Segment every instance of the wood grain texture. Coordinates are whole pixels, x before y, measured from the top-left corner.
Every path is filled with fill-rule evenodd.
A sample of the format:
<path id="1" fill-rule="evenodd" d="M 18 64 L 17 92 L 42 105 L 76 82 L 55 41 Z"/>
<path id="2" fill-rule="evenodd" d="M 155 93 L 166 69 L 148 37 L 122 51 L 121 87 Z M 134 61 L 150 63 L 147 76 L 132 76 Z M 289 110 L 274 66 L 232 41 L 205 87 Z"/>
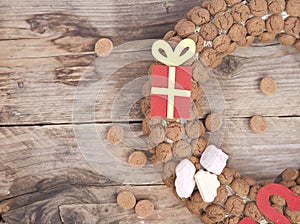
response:
<path id="1" fill-rule="evenodd" d="M 4 217 L 7 222 L 13 224 L 21 223 L 52 223 L 61 224 L 59 223 L 69 224 L 80 223 L 85 224 L 108 223 L 172 223 L 176 222 L 185 223 L 199 223 L 199 217 L 191 215 L 182 202 L 175 198 L 171 190 L 164 186 L 118 186 L 112 187 L 76 186 L 72 186 L 68 188 L 52 189 L 42 191 L 12 199 L 8 202 L 8 206 L 12 206 L 17 204 L 21 207 L 17 209 L 12 208 Z M 133 209 L 129 210 L 122 210 L 115 202 L 117 194 L 124 190 L 129 190 L 136 196 L 137 200 L 147 199 L 153 201 L 155 208 L 155 212 L 150 216 L 145 218 L 137 217 Z"/>
<path id="2" fill-rule="evenodd" d="M 164 1 L 158 0 L 96 1 L 60 0 L 40 1 L 36 0 L 20 1 L 1 0 L 0 5 L 0 111 L 0 155 L 0 213 L 7 224 L 32 223 L 40 224 L 79 223 L 175 223 L 199 223 L 198 218 L 191 215 L 163 184 L 157 176 L 159 170 L 152 169 L 144 175 L 145 181 L 129 181 L 133 186 L 121 186 L 117 178 L 102 175 L 87 162 L 81 152 L 79 138 L 87 143 L 88 150 L 105 146 L 114 159 L 124 164 L 130 152 L 143 146 L 135 139 L 143 139 L 140 122 L 142 117 L 137 100 L 124 97 L 132 107 L 129 112 L 121 109 L 113 110 L 111 106 L 125 85 L 146 74 L 151 61 L 145 61 L 131 64 L 119 69 L 112 77 L 105 76 L 108 86 L 99 95 L 95 95 L 95 119 L 83 119 L 73 126 L 72 119 L 74 98 L 79 84 L 97 81 L 97 76 L 85 76 L 90 64 L 97 59 L 94 53 L 94 44 L 101 37 L 111 38 L 116 47 L 131 41 L 162 37 L 166 31 L 170 30 L 179 19 L 183 18 L 189 9 L 199 4 L 199 0 L 178 0 Z M 290 47 L 280 46 L 275 42 L 268 44 L 255 43 L 251 46 L 240 48 L 231 56 L 226 57 L 222 64 L 213 72 L 219 82 L 210 81 L 205 86 L 207 98 L 200 100 L 204 112 L 203 117 L 212 110 L 224 112 L 226 116 L 226 131 L 224 137 L 220 133 L 212 136 L 211 143 L 222 144 L 222 148 L 230 155 L 229 165 L 238 169 L 243 174 L 251 175 L 260 180 L 271 180 L 288 166 L 299 169 L 300 137 L 300 54 Z M 115 203 L 116 194 L 120 191 L 129 188 L 134 192 L 138 199 L 149 198 L 155 203 L 156 210 L 154 215 L 144 220 L 137 218 L 132 211 L 122 211 Z M 124 124 L 130 121 L 130 132 L 127 132 L 125 144 L 113 148 L 105 142 L 106 132 L 112 120 Z M 268 127 L 267 132 L 259 135 L 251 132 L 248 126 L 248 118 L 254 114 L 267 116 Z M 258 88 L 259 80 L 267 76 L 274 77 L 278 86 L 278 91 L 273 97 L 267 97 L 261 94 Z M 215 89 L 220 83 L 225 102 L 225 112 L 222 104 L 215 103 L 220 97 L 213 94 Z M 83 132 L 92 127 L 96 121 L 95 129 L 99 139 L 92 139 L 90 134 Z M 149 54 L 150 47 L 140 46 L 139 55 Z M 100 169 L 108 170 L 116 163 L 100 164 Z M 143 80 L 138 80 L 134 90 L 139 92 L 143 84 Z M 123 61 L 127 52 L 116 52 Z M 82 94 L 83 99 L 89 91 L 88 87 Z M 94 165 L 99 161 L 95 155 Z"/>
<path id="3" fill-rule="evenodd" d="M 2 175 L 6 177 L 5 180 L 11 180 L 4 184 L 10 193 L 2 196 L 2 203 L 8 203 L 10 210 L 5 216 L 10 223 L 48 223 L 40 220 L 52 220 L 51 223 L 58 219 L 57 206 L 61 206 L 60 215 L 65 219 L 77 218 L 68 215 L 70 210 L 77 214 L 78 209 L 83 212 L 87 212 L 82 219 L 94 217 L 94 213 L 100 211 L 100 216 L 95 217 L 96 220 L 105 220 L 109 222 L 127 219 L 129 223 L 136 223 L 138 220 L 132 211 L 119 213 L 114 219 L 114 214 L 120 211 L 115 204 L 115 199 L 111 194 L 109 201 L 102 197 L 112 191 L 119 188 L 116 184 L 98 174 L 85 161 L 78 148 L 74 145 L 75 141 L 72 125 L 33 127 L 20 127 L 0 128 L 1 138 L 1 163 L 7 166 L 2 168 Z M 267 118 L 268 126 L 266 133 L 259 135 L 251 132 L 248 126 L 248 119 L 242 118 L 226 119 L 226 130 L 223 141 L 222 148 L 230 155 L 229 166 L 236 168 L 243 174 L 251 175 L 259 180 L 272 180 L 284 169 L 288 166 L 293 167 L 299 167 L 299 154 L 300 142 L 298 134 L 300 130 L 300 118 Z M 172 221 L 171 214 L 181 214 L 182 210 L 178 206 L 179 201 L 164 190 L 158 191 L 153 196 L 152 191 L 156 192 L 156 185 L 137 187 L 135 191 L 137 195 L 142 194 L 146 197 L 163 197 L 166 206 L 172 201 L 169 209 L 173 211 L 162 216 L 162 211 L 157 211 L 157 216 L 152 216 L 151 222 L 158 223 L 165 221 Z M 95 127 L 103 141 L 109 147 L 111 154 L 116 160 L 110 165 L 115 168 L 119 162 L 126 162 L 129 154 L 133 149 L 125 145 L 114 148 L 109 146 L 105 138 L 109 124 L 102 124 Z M 131 124 L 132 136 L 142 137 L 140 124 Z M 156 180 L 156 184 L 162 184 L 154 169 L 153 174 L 149 173 L 146 174 L 150 182 Z M 99 195 L 95 196 L 84 189 L 88 186 L 95 186 Z M 194 216 L 182 216 L 188 223 L 194 221 Z M 214 144 L 216 139 L 222 135 L 218 135 L 211 138 L 210 142 Z M 132 172 L 133 179 L 138 177 L 139 168 L 136 172 Z M 46 216 L 42 215 L 44 209 L 49 210 Z M 107 208 L 112 212 L 102 213 Z M 28 222 L 33 216 L 36 221 Z M 89 136 L 85 135 L 77 138 L 86 138 Z M 27 210 L 25 218 L 21 215 Z M 80 205 L 63 206 L 69 204 L 78 204 Z M 107 177 L 114 180 L 113 175 Z M 100 168 L 105 169 L 105 164 Z M 163 185 L 158 189 L 164 189 Z M 102 187 L 109 185 L 111 187 Z"/>
<path id="4" fill-rule="evenodd" d="M 102 36 L 110 37 L 116 45 L 138 39 L 162 37 L 163 33 L 172 28 L 176 20 L 180 18 L 192 5 L 197 5 L 197 1 L 171 1 L 165 4 L 169 7 L 167 12 L 164 2 L 151 0 L 146 2 L 132 1 L 126 4 L 117 2 L 104 3 L 99 0 L 99 6 L 91 2 L 82 3 L 69 1 L 69 4 L 55 2 L 49 3 L 35 1 L 25 4 L 16 1 L 3 3 L 3 10 L 7 10 L 11 20 L 5 20 L 3 14 L 0 24 L 0 29 L 3 39 L 0 43 L 1 86 L 0 91 L 2 98 L 0 106 L 2 112 L 0 118 L 2 125 L 25 124 L 71 123 L 72 119 L 72 109 L 76 86 L 87 70 L 89 64 L 96 59 L 93 52 L 95 42 Z M 300 55 L 294 48 L 282 46 L 273 43 L 266 45 L 259 45 L 241 48 L 225 60 L 216 72 L 222 86 L 224 96 L 226 100 L 226 114 L 231 117 L 248 117 L 252 114 L 257 113 L 270 116 L 300 115 L 299 102 L 300 75 L 299 66 Z M 146 74 L 151 62 L 133 64 L 119 70 L 111 77 L 106 77 L 111 86 L 102 93 L 101 100 L 96 101 L 95 108 L 97 115 L 95 121 L 100 122 L 108 122 L 111 118 L 110 103 L 118 94 L 121 88 L 129 82 L 141 76 Z M 260 78 L 271 75 L 278 83 L 278 93 L 273 97 L 265 97 L 259 93 L 257 86 Z M 129 118 L 133 121 L 141 120 L 141 114 L 133 113 Z M 120 121 L 128 116 L 123 111 L 117 111 Z M 150 49 L 145 48 L 141 53 L 149 53 Z M 39 4 L 39 14 L 33 7 Z M 121 33 L 120 26 L 126 31 L 126 35 Z M 15 30 L 15 35 L 11 33 L 11 28 Z M 91 122 L 89 119 L 81 122 Z M 60 6 L 62 10 L 56 11 Z M 120 18 L 125 18 L 121 23 Z"/>

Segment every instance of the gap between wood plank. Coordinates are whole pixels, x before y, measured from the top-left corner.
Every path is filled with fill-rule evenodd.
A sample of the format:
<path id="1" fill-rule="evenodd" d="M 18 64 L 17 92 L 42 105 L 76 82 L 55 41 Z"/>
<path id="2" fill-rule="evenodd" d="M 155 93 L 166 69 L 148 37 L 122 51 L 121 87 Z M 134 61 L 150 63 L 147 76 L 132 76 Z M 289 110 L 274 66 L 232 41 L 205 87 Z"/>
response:
<path id="1" fill-rule="evenodd" d="M 0 128 L 3 127 L 31 127 L 38 126 L 36 127 L 51 126 L 60 126 L 79 125 L 99 124 L 123 124 L 129 123 L 130 124 L 138 124 L 142 123 L 142 120 L 131 120 L 129 121 L 107 121 L 87 122 L 78 122 L 72 123 L 68 122 L 64 123 L 36 123 L 12 124 L 7 124 L 1 125 L 0 123 Z M 286 115 L 284 116 L 264 116 L 262 117 L 269 118 L 296 118 L 300 117 L 300 115 Z M 225 119 L 249 119 L 252 117 L 225 117 Z M 205 119 L 206 118 L 202 118 L 198 120 L 204 121 Z"/>

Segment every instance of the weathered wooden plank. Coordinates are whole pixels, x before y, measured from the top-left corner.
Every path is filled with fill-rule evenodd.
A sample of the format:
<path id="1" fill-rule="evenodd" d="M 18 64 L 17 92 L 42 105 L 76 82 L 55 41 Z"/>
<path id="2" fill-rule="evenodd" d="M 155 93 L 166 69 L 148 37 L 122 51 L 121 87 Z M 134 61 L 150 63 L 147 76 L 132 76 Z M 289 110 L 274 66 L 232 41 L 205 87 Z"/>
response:
<path id="1" fill-rule="evenodd" d="M 78 219 L 97 222 L 103 219 L 103 223 L 115 221 L 126 221 L 130 223 L 137 223 L 142 220 L 136 218 L 132 211 L 125 212 L 120 210 L 115 204 L 115 196 L 122 188 L 112 186 L 103 187 L 112 183 L 92 170 L 83 159 L 75 144 L 75 137 L 71 130 L 75 127 L 68 125 L 58 126 L 0 128 L 2 146 L 1 151 L 1 173 L 7 178 L 6 189 L 11 193 L 2 198 L 11 210 L 3 216 L 8 223 L 46 223 L 51 220 L 51 223 L 60 223 L 62 219 L 66 223 L 73 223 Z M 222 147 L 230 156 L 229 165 L 236 168 L 243 174 L 251 175 L 259 180 L 270 180 L 274 178 L 287 166 L 299 168 L 300 144 L 299 136 L 300 128 L 300 118 L 283 118 L 267 117 L 268 128 L 265 134 L 253 134 L 248 126 L 248 119 L 238 118 L 226 120 L 226 131 L 222 143 Z M 180 216 L 190 224 L 195 217 L 189 215 L 180 202 L 163 186 L 153 186 L 131 186 L 138 199 L 149 198 L 154 201 L 157 210 L 154 215 L 145 220 L 146 223 L 174 222 L 174 217 Z M 110 147 L 110 151 L 115 159 L 110 167 L 117 167 L 117 162 L 126 162 L 128 155 L 133 149 L 125 145 L 131 143 L 134 148 L 134 139 L 127 134 L 128 142 L 116 148 Z M 105 139 L 107 129 L 109 124 L 94 127 L 98 133 L 103 144 L 107 143 Z M 132 135 L 141 139 L 140 124 L 131 124 Z M 157 183 L 161 183 L 155 173 L 147 173 L 146 176 L 151 184 L 156 177 Z M 217 134 L 211 137 L 211 143 L 219 142 L 223 135 Z M 89 135 L 77 136 L 77 142 L 84 138 L 94 144 Z M 136 172 L 132 172 L 133 179 L 138 177 L 139 168 Z M 77 125 L 86 127 L 82 130 L 88 130 L 88 125 Z M 137 179 L 133 184 L 140 183 Z"/>
<path id="2" fill-rule="evenodd" d="M 66 224 L 77 223 L 89 223 L 87 224 L 106 223 L 172 223 L 176 222 L 183 223 L 199 223 L 199 218 L 193 215 L 185 208 L 184 203 L 180 201 L 173 195 L 172 191 L 165 186 L 115 186 L 103 187 L 73 186 L 73 187 L 58 189 L 50 189 L 46 191 L 38 192 L 10 199 L 6 202 L 8 206 L 12 206 L 11 210 L 3 216 L 6 221 L 11 224 L 20 223 L 62 223 Z M 133 209 L 126 211 L 117 206 L 116 201 L 117 193 L 124 190 L 129 190 L 135 194 L 137 200 L 146 199 L 151 200 L 155 206 L 155 211 L 151 216 L 144 218 L 138 218 Z"/>
<path id="3" fill-rule="evenodd" d="M 134 169 L 126 165 L 128 156 L 133 150 L 146 148 L 141 131 L 141 124 L 129 124 L 130 130 L 126 131 L 126 137 L 123 144 L 118 146 L 111 146 L 106 139 L 107 128 L 111 125 L 78 125 L 74 128 L 70 125 L 31 127 L 10 127 L 0 128 L 1 154 L 0 162 L 1 166 L 1 171 L 8 181 L 10 194 L 5 197 L 12 197 L 41 189 L 50 188 L 67 184 L 99 185 L 112 184 L 109 180 L 121 183 L 142 184 L 161 184 L 159 171 L 151 167 L 151 161 L 145 169 Z M 234 119 L 226 120 L 226 126 L 224 138 L 219 132 L 211 136 L 211 144 L 223 143 L 221 147 L 230 155 L 229 165 L 238 169 L 243 174 L 252 175 L 260 180 L 272 179 L 288 166 L 299 168 L 300 139 L 298 135 L 300 131 L 300 118 L 282 118 L 268 117 L 267 121 L 269 126 L 267 132 L 263 134 L 255 134 L 250 131 L 248 125 L 248 119 Z M 81 152 L 92 164 L 93 168 L 86 162 Z M 104 179 L 100 174 L 107 176 Z M 99 155 L 99 151 L 105 153 Z M 127 175 L 131 172 L 135 175 Z"/>
<path id="4" fill-rule="evenodd" d="M 85 65 L 95 57 L 73 56 L 60 56 L 60 64 L 54 59 L 28 59 L 16 63 L 21 66 L 11 67 L 12 61 L 2 62 L 6 67 L 1 79 L 1 94 L 4 98 L 1 102 L 2 111 L 1 116 L 1 124 L 41 123 L 69 123 L 72 119 L 72 112 L 73 100 L 76 93 L 76 87 L 85 70 Z M 226 59 L 223 65 L 223 71 L 219 70 L 215 71 L 222 88 L 226 104 L 226 115 L 232 117 L 248 117 L 256 113 L 271 116 L 287 116 L 300 114 L 299 99 L 300 78 L 299 53 L 277 57 L 249 58 L 250 59 L 232 57 L 227 60 L 233 61 L 234 67 L 228 68 Z M 94 95 L 96 102 L 95 107 L 96 121 L 111 121 L 111 104 L 124 86 L 146 74 L 150 61 L 131 65 L 121 69 L 114 75 L 106 78 L 109 85 L 103 90 L 99 96 Z M 267 97 L 260 93 L 258 88 L 259 80 L 267 75 L 274 78 L 278 85 L 278 90 L 275 96 Z M 120 120 L 126 120 L 128 112 L 120 110 L 114 112 Z M 141 120 L 141 114 L 137 111 L 128 117 L 132 120 Z M 212 92 L 216 83 L 212 82 L 204 86 Z M 139 93 L 144 79 L 137 82 L 136 92 Z M 90 76 L 90 82 L 99 81 L 99 76 Z M 209 106 L 204 100 L 202 104 L 205 109 Z M 264 51 L 265 47 L 261 47 L 258 51 Z M 82 122 L 89 122 L 92 120 L 82 120 Z M 219 105 L 209 105 L 214 108 Z M 253 50 L 248 48 L 249 52 Z"/>
<path id="5" fill-rule="evenodd" d="M 122 3 L 118 1 L 102 2 L 104 1 L 82 3 L 74 0 L 66 2 L 48 1 L 50 2 L 31 1 L 25 4 L 19 1 L 2 1 L 4 14 L 0 16 L 0 31 L 3 37 L 1 42 L 0 63 L 1 82 L 0 93 L 3 98 L 0 103 L 2 124 L 25 124 L 70 123 L 72 119 L 72 110 L 73 100 L 79 80 L 83 77 L 89 64 L 95 60 L 93 49 L 95 43 L 98 38 L 105 36 L 112 38 L 116 45 L 132 40 L 148 38 L 157 38 L 172 27 L 179 18 L 183 17 L 190 7 L 197 5 L 197 1 L 171 1 L 165 2 L 149 0 L 145 2 L 133 1 Z M 230 57 L 215 71 L 222 87 L 226 103 L 226 114 L 231 117 L 247 117 L 255 113 L 264 114 L 270 116 L 280 116 L 299 115 L 299 68 L 299 54 L 292 48 L 272 44 L 266 45 L 254 44 L 255 50 L 251 47 L 241 48 Z M 150 62 L 144 63 L 136 63 L 120 70 L 107 80 L 110 85 L 101 95 L 95 105 L 96 121 L 111 121 L 111 103 L 124 85 L 133 80 L 146 74 Z M 273 76 L 278 84 L 278 93 L 273 97 L 265 97 L 260 94 L 257 87 L 259 79 L 264 76 Z M 126 120 L 127 115 L 122 110 L 114 112 L 120 120 Z M 141 120 L 141 114 L 135 110 L 130 116 L 130 120 Z M 142 56 L 150 53 L 150 48 L 140 46 Z M 138 92 L 142 82 L 136 88 Z M 90 120 L 83 120 L 80 122 L 90 122 Z M 37 11 L 34 5 L 39 6 Z M 133 56 L 131 52 L 127 57 Z M 96 76 L 94 81 L 100 79 Z M 203 101 L 204 106 L 208 105 Z"/>

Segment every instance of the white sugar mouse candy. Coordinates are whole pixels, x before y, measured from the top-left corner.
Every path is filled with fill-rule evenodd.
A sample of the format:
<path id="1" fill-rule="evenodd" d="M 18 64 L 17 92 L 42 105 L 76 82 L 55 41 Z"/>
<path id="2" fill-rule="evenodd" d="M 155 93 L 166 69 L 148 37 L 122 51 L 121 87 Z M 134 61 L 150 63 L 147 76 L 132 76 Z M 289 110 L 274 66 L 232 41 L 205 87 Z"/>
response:
<path id="1" fill-rule="evenodd" d="M 192 162 L 187 159 L 184 159 L 177 165 L 176 170 L 176 178 L 175 183 L 176 191 L 179 197 L 186 198 L 190 197 L 193 192 L 195 185 L 194 175 L 196 171 L 196 169 Z"/>
<path id="2" fill-rule="evenodd" d="M 195 176 L 195 180 L 199 191 L 201 195 L 203 200 L 206 202 L 213 202 L 215 198 L 217 195 L 217 190 L 220 185 L 220 183 L 218 180 L 216 175 L 203 170 L 201 170 L 197 172 Z"/>
<path id="3" fill-rule="evenodd" d="M 209 145 L 205 150 L 202 155 L 200 160 L 200 164 L 207 170 L 217 175 L 220 175 L 225 167 L 228 159 L 228 155 L 224 153 L 221 149 L 215 148 L 217 147 L 213 145 Z"/>
<path id="4" fill-rule="evenodd" d="M 194 175 L 196 171 L 196 169 L 192 162 L 190 160 L 186 159 L 183 160 L 177 165 L 176 170 L 176 175 L 177 177 L 184 176 L 190 178 L 190 179 L 193 178 Z"/>
<path id="5" fill-rule="evenodd" d="M 175 182 L 176 192 L 178 196 L 182 198 L 186 198 L 190 197 L 193 192 L 195 187 L 195 183 L 194 179 L 188 179 L 180 178 L 176 178 Z"/>

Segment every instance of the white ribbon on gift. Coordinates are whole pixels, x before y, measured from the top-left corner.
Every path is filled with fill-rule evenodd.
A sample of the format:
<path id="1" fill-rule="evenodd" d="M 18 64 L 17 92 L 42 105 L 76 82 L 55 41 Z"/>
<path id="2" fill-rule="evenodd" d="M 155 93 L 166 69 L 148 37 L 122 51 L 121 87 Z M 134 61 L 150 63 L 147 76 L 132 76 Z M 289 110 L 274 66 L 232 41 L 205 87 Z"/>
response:
<path id="1" fill-rule="evenodd" d="M 176 47 L 174 51 L 173 50 L 169 43 L 163 40 L 159 40 L 155 42 L 152 47 L 152 53 L 155 58 L 162 63 L 168 66 L 170 66 L 168 72 L 168 88 L 164 88 L 154 87 L 151 88 L 151 94 L 166 95 L 168 96 L 167 114 L 167 118 L 172 119 L 174 118 L 174 106 L 175 96 L 186 97 L 191 97 L 191 90 L 186 90 L 176 89 L 175 86 L 176 71 L 176 67 L 172 66 L 180 66 L 192 57 L 194 56 L 196 49 L 195 42 L 190 39 L 185 39 L 180 42 Z M 165 52 L 165 56 L 161 54 L 160 50 L 163 50 Z M 182 52 L 186 49 L 187 49 L 183 54 Z"/>

